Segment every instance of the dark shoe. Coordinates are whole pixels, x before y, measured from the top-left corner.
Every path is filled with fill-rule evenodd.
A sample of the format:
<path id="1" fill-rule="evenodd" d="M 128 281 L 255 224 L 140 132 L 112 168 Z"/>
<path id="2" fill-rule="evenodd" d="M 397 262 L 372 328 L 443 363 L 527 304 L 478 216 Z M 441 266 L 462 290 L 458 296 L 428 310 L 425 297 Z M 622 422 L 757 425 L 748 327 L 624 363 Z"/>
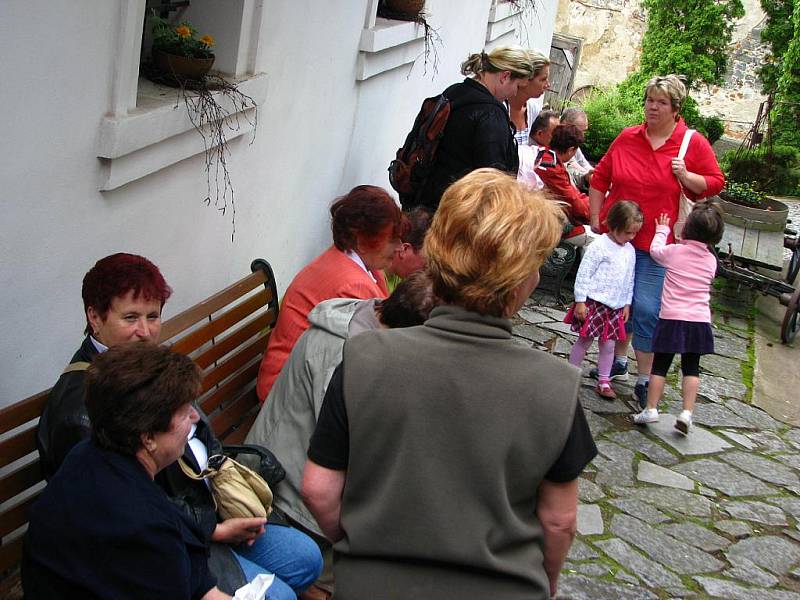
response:
<path id="1" fill-rule="evenodd" d="M 638 404 L 640 409 L 644 410 L 647 405 L 647 399 L 649 382 L 643 384 L 638 382 L 634 387 L 634 397 Z"/>
<path id="2" fill-rule="evenodd" d="M 612 365 L 612 366 L 609 378 L 614 381 L 627 381 L 629 377 L 627 363 L 624 365 L 615 360 Z M 590 377 L 594 379 L 599 379 L 599 374 L 598 369 L 595 367 L 590 370 Z"/>
<path id="3" fill-rule="evenodd" d="M 596 392 L 601 398 L 609 400 L 616 400 L 617 396 L 612 386 L 608 384 L 604 384 L 598 383 L 595 388 Z"/>

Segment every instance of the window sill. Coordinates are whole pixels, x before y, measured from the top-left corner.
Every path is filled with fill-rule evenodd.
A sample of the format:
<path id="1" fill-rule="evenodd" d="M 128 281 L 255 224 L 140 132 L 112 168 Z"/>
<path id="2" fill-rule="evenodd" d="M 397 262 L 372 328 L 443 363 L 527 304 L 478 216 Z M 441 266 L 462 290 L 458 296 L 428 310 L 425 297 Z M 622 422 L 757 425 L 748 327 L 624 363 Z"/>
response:
<path id="1" fill-rule="evenodd" d="M 501 37 L 512 33 L 516 30 L 517 24 L 517 20 L 513 18 L 521 13 L 521 9 L 508 2 L 499 1 L 491 7 L 489 15 L 486 38 L 487 43 L 496 41 Z"/>
<path id="2" fill-rule="evenodd" d="M 138 92 L 137 107 L 121 117 L 105 116 L 101 122 L 97 154 L 103 165 L 103 177 L 99 189 L 103 191 L 112 190 L 202 152 L 204 148 L 201 136 L 195 131 L 183 102 L 178 96 L 179 90 L 155 84 L 140 78 Z M 263 105 L 267 97 L 268 79 L 267 74 L 260 74 L 235 81 L 239 90 L 252 98 L 257 106 Z M 229 140 L 252 131 L 252 127 L 245 118 L 240 118 L 238 130 L 226 132 Z M 233 112 L 234 106 L 223 97 L 219 104 Z M 239 114 L 243 116 L 254 108 Z"/>
<path id="3" fill-rule="evenodd" d="M 374 26 L 363 30 L 360 40 L 356 79 L 361 81 L 383 72 L 414 62 L 424 49 L 425 27 L 417 23 L 393 20 L 377 17 Z"/>

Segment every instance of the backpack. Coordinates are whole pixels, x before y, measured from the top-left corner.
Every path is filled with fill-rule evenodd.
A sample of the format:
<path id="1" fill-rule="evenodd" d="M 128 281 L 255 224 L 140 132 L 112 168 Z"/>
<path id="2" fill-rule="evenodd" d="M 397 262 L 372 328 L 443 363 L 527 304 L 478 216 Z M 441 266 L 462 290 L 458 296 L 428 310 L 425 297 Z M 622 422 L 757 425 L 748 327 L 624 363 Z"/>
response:
<path id="1" fill-rule="evenodd" d="M 451 102 L 444 93 L 424 100 L 411 130 L 407 136 L 404 145 L 398 149 L 396 157 L 388 167 L 390 184 L 399 193 L 401 203 L 405 206 L 419 194 L 423 185 L 430 175 L 436 162 L 436 152 L 452 109 Z"/>

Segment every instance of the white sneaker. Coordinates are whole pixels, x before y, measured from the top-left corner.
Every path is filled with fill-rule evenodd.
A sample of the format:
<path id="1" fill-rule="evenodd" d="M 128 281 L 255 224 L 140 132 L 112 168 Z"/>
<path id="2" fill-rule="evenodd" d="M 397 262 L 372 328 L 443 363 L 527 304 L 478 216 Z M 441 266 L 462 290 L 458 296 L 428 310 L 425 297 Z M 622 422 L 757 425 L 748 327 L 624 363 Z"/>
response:
<path id="1" fill-rule="evenodd" d="M 692 412 L 684 409 L 676 419 L 674 426 L 678 431 L 687 436 L 692 424 Z"/>
<path id="2" fill-rule="evenodd" d="M 654 408 L 650 410 L 646 408 L 639 413 L 633 416 L 633 422 L 637 424 L 641 424 L 654 423 L 659 421 L 659 415 L 658 410 Z"/>

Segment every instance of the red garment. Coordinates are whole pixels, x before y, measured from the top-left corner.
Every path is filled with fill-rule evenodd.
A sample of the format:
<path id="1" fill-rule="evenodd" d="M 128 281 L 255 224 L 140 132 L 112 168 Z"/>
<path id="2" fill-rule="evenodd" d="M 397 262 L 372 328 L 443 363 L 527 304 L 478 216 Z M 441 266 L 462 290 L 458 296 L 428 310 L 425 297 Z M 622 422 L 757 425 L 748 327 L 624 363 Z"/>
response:
<path id="1" fill-rule="evenodd" d="M 655 220 L 662 213 L 667 213 L 672 224 L 676 221 L 679 209 L 680 186 L 671 169 L 671 162 L 678 154 L 687 125 L 680 119 L 673 133 L 660 148 L 653 150 L 645 133 L 646 125 L 642 125 L 626 128 L 614 141 L 596 168 L 590 186 L 603 193 L 608 192 L 600 214 L 601 227 L 607 232 L 604 222 L 610 206 L 616 201 L 625 199 L 635 201 L 641 208 L 644 214 L 644 224 L 632 243 L 636 248 L 648 252 L 655 233 Z M 687 171 L 704 176 L 708 188 L 701 194 L 695 194 L 686 189 L 685 194 L 691 200 L 717 195 L 724 185 L 724 178 L 709 142 L 697 131 L 691 138 L 685 158 Z M 672 231 L 667 242 L 672 242 Z"/>
<path id="2" fill-rule="evenodd" d="M 566 203 L 565 211 L 569 220 L 573 225 L 588 224 L 590 221 L 589 200 L 587 195 L 579 191 L 571 182 L 568 171 L 558 159 L 554 167 L 545 167 L 540 164 L 536 168 L 536 172 L 547 188 L 557 199 Z"/>
<path id="3" fill-rule="evenodd" d="M 260 400 L 264 402 L 297 340 L 309 326 L 307 315 L 320 302 L 333 298 L 349 298 L 360 299 L 385 298 L 389 295 L 383 271 L 371 271 L 376 281 L 343 252 L 332 246 L 299 272 L 289 286 L 282 301 L 279 316 L 260 366 L 257 381 L 257 393 Z"/>

